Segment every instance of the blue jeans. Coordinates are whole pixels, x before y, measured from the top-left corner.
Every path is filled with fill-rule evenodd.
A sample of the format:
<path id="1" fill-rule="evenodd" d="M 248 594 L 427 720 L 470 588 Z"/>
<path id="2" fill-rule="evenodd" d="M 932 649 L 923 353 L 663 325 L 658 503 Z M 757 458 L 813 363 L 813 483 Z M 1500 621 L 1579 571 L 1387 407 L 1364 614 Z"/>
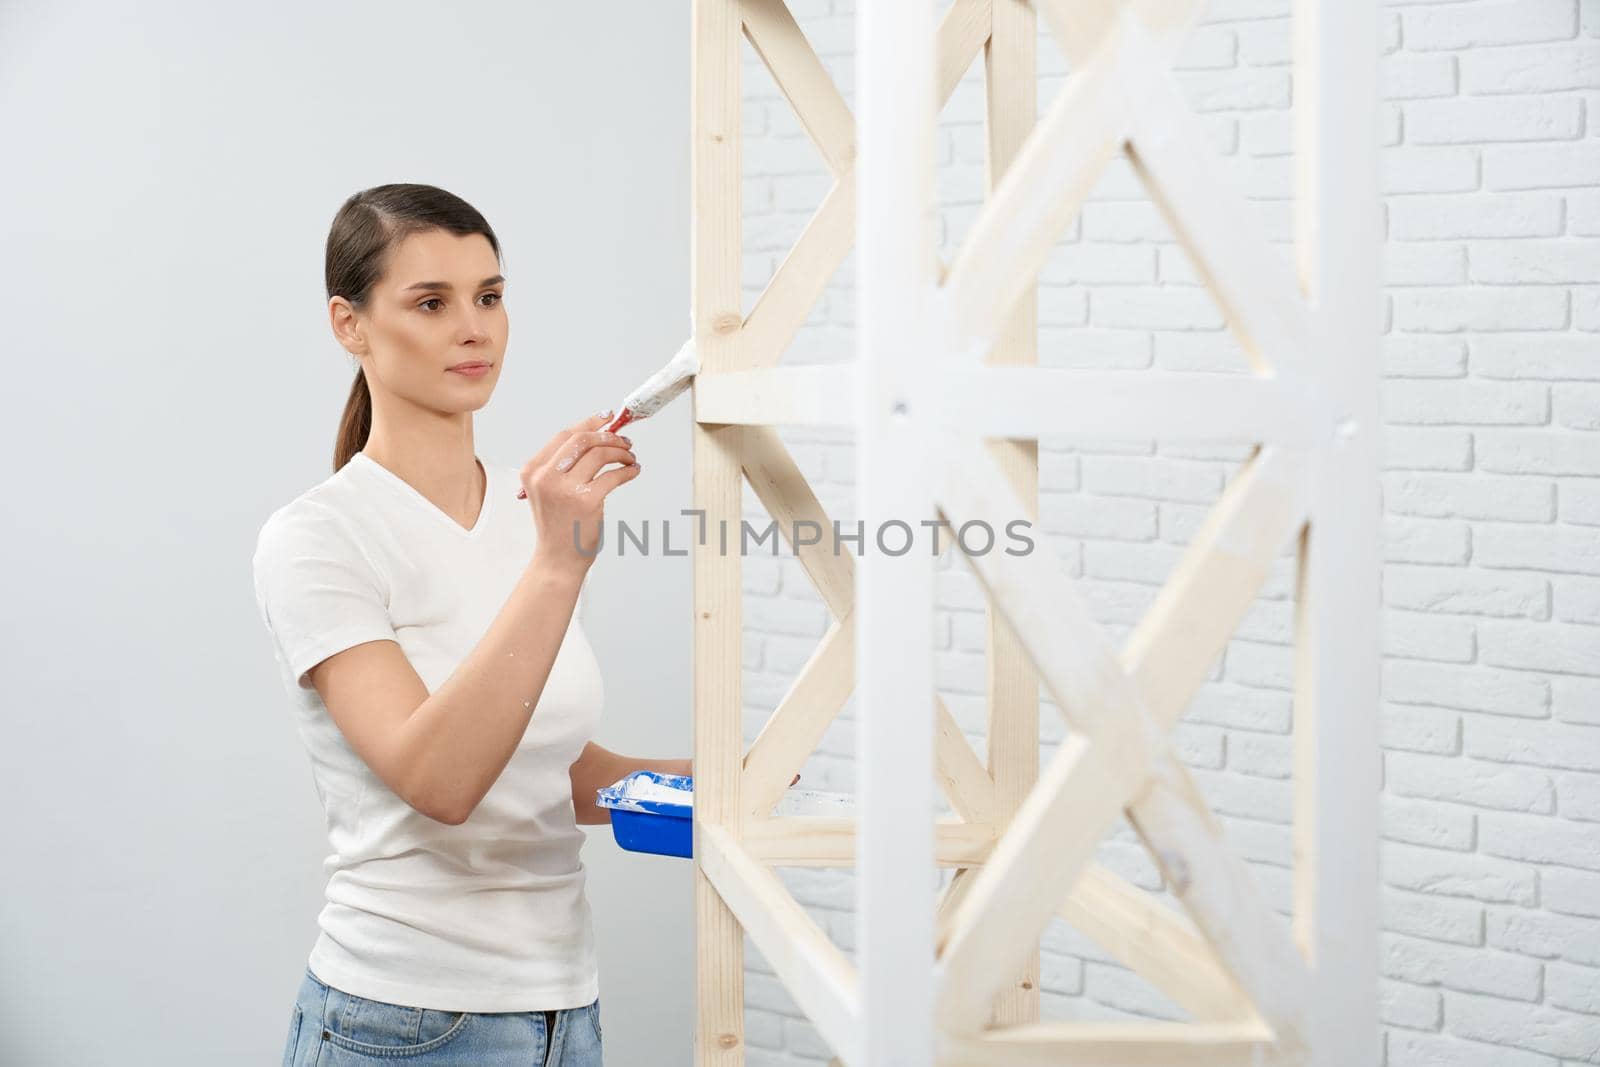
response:
<path id="1" fill-rule="evenodd" d="M 454 1012 L 403 1006 L 354 996 L 324 984 L 308 967 L 293 1005 L 282 1067 L 369 1067 L 390 1059 L 406 1059 L 421 1067 L 603 1067 L 598 999 L 586 1006 L 560 1010 L 493 1013 Z"/>

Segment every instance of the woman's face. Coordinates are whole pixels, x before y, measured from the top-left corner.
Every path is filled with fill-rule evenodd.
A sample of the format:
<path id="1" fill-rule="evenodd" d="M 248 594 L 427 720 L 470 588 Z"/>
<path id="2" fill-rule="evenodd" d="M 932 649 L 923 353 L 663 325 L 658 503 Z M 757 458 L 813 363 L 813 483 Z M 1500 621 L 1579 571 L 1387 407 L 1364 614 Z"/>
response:
<path id="1" fill-rule="evenodd" d="M 337 296 L 329 303 L 335 331 L 345 346 L 360 358 L 371 390 L 381 389 L 423 407 L 451 414 L 482 408 L 492 393 L 500 373 L 508 335 L 508 319 L 503 303 L 504 283 L 493 247 L 482 234 L 458 235 L 434 227 L 405 237 L 391 252 L 384 277 L 374 285 L 365 308 L 357 310 Z M 464 373 L 450 368 L 475 361 L 490 364 L 482 373 Z"/>

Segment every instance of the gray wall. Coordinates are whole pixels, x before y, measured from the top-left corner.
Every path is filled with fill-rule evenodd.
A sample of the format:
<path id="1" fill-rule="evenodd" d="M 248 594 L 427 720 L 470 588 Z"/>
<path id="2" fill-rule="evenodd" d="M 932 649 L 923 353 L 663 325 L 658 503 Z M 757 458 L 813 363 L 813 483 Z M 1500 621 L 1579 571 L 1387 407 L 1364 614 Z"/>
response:
<path id="1" fill-rule="evenodd" d="M 4 541 L 4 740 L 0 742 L 0 795 L 7 799 L 0 866 L 0 1061 L 11 1065 L 276 1063 L 320 908 L 325 837 L 306 759 L 289 721 L 268 638 L 254 607 L 248 561 L 265 514 L 329 473 L 333 434 L 353 367 L 326 327 L 322 243 L 339 202 L 356 189 L 396 179 L 434 182 L 483 210 L 504 243 L 512 332 L 504 380 L 476 422 L 480 454 L 519 464 L 563 424 L 613 402 L 678 347 L 688 323 L 688 42 L 686 5 L 186 4 L 95 5 L 12 1 L 0 6 L 0 346 L 6 370 Z M 687 862 L 622 853 L 600 826 L 585 849 L 600 946 L 608 1059 L 689 1063 L 692 896 Z M 688 568 L 677 561 L 602 558 L 593 569 L 586 617 L 608 680 L 601 743 L 636 755 L 688 755 Z M 646 471 L 613 499 L 612 516 L 673 513 L 688 500 L 687 405 L 681 404 L 633 434 Z"/>

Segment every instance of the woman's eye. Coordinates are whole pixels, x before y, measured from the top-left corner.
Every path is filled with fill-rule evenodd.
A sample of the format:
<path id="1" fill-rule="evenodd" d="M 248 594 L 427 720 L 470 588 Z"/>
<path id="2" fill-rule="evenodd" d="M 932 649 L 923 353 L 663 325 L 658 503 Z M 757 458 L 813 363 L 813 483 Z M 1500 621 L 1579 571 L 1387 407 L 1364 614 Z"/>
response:
<path id="1" fill-rule="evenodd" d="M 419 303 L 418 307 L 428 311 L 436 310 L 428 305 L 443 303 L 441 298 L 429 298 Z M 502 298 L 501 294 L 493 292 L 489 292 L 482 295 L 486 297 L 492 297 L 493 301 L 485 306 L 492 307 L 499 303 Z"/>

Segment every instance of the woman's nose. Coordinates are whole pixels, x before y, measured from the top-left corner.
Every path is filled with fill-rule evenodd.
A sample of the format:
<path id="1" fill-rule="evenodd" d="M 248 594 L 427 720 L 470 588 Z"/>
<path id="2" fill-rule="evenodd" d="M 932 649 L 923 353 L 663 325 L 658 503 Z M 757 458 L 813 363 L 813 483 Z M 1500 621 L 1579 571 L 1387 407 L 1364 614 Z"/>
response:
<path id="1" fill-rule="evenodd" d="M 490 334 L 483 314 L 475 311 L 467 312 L 467 316 L 462 328 L 462 339 L 474 341 L 481 343 L 489 340 Z"/>

